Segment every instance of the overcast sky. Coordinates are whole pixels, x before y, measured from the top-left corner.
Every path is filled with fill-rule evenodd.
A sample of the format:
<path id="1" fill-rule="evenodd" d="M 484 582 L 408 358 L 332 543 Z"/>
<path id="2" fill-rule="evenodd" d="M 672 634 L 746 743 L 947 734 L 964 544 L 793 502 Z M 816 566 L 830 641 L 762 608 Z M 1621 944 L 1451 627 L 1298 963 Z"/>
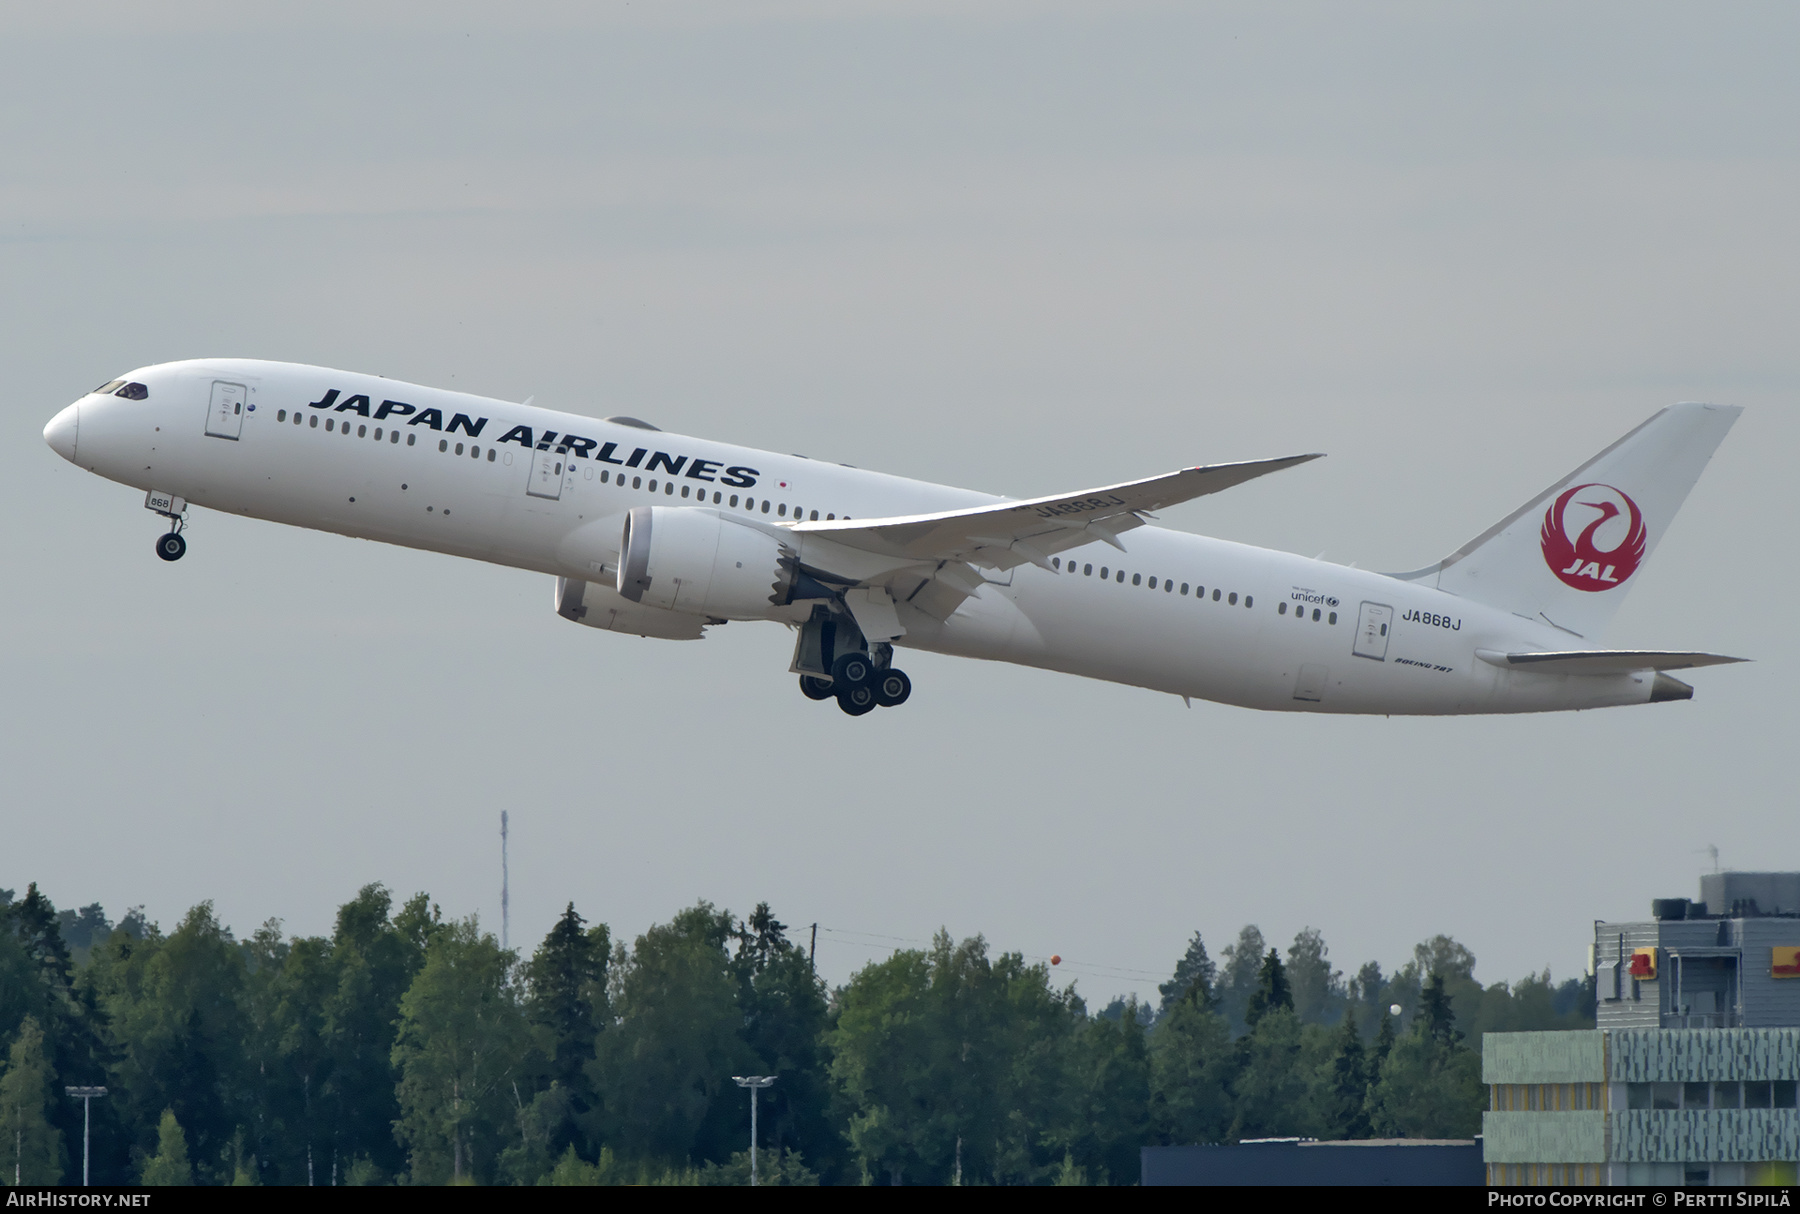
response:
<path id="1" fill-rule="evenodd" d="M 822 927 L 818 964 L 830 980 L 941 927 L 1035 957 L 1057 953 L 1090 1001 L 1154 989 L 1197 928 L 1216 952 L 1250 921 L 1284 944 L 1306 924 L 1323 929 L 1336 965 L 1400 964 L 1421 937 L 1447 931 L 1474 949 L 1485 981 L 1581 971 L 1593 918 L 1646 916 L 1652 896 L 1693 896 L 1711 844 L 1729 868 L 1800 868 L 1792 778 L 1800 200 L 1800 9 L 1780 4 L 1194 5 L 370 5 L 102 4 L 0 7 L 0 498 L 10 530 L 0 610 L 0 887 L 38 881 L 59 904 L 141 905 L 167 928 L 203 897 L 241 934 L 273 915 L 295 933 L 327 932 L 336 906 L 372 880 L 499 926 L 498 813 L 512 811 L 512 943 L 534 944 L 566 902 L 629 937 L 698 899 Z M 1363 719 L 1256 713 L 1032 670 L 911 654 L 912 702 L 859 720 L 799 696 L 782 627 L 735 623 L 694 644 L 613 637 L 556 618 L 546 576 L 196 511 L 185 561 L 159 562 L 141 493 L 80 472 L 42 444 L 44 421 L 90 387 L 136 366 L 198 355 L 287 359 L 384 374 L 1014 495 L 1069 491 L 1199 463 L 1324 450 L 1330 458 L 1165 513 L 1167 525 L 1375 568 L 1417 568 L 1453 549 L 1663 405 L 1692 398 L 1747 406 L 1603 641 L 1746 654 L 1755 665 L 1697 672 L 1692 703 L 1515 718 Z"/>

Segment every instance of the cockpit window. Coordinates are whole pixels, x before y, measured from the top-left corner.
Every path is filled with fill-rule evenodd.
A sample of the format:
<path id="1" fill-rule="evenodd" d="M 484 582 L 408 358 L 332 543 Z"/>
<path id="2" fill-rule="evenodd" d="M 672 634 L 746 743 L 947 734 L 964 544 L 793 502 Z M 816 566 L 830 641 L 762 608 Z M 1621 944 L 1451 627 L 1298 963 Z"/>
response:
<path id="1" fill-rule="evenodd" d="M 124 384 L 123 380 L 115 379 L 104 384 L 93 390 L 91 394 L 109 394 Z"/>
<path id="2" fill-rule="evenodd" d="M 113 395 L 130 400 L 142 400 L 147 398 L 148 392 L 147 387 L 141 383 L 129 382 L 117 390 Z"/>

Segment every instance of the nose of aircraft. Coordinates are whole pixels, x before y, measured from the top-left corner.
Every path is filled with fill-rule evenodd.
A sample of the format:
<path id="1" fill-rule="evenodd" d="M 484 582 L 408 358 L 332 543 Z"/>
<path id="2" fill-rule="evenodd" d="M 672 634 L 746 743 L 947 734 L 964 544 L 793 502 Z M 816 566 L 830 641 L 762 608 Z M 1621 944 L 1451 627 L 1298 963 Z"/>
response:
<path id="1" fill-rule="evenodd" d="M 79 424 L 79 404 L 71 404 L 58 413 L 45 427 L 43 432 L 46 443 L 62 457 L 71 462 L 75 461 Z"/>

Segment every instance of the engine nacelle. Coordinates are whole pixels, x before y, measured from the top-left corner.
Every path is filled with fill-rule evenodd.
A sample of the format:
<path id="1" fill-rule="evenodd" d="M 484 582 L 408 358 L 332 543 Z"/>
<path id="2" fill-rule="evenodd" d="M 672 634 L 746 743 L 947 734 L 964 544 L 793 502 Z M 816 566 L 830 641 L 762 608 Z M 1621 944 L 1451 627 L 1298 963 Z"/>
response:
<path id="1" fill-rule="evenodd" d="M 629 510 L 622 534 L 616 586 L 621 597 L 644 606 L 724 618 L 749 619 L 765 617 L 771 608 L 789 601 L 794 574 L 791 560 L 785 561 L 781 541 L 765 532 L 730 521 L 714 511 L 705 508 L 646 506 Z"/>
<path id="2" fill-rule="evenodd" d="M 647 637 L 676 640 L 701 639 L 708 620 L 700 616 L 663 610 L 623 600 L 611 585 L 559 577 L 556 584 L 556 610 L 562 617 L 594 628 Z"/>

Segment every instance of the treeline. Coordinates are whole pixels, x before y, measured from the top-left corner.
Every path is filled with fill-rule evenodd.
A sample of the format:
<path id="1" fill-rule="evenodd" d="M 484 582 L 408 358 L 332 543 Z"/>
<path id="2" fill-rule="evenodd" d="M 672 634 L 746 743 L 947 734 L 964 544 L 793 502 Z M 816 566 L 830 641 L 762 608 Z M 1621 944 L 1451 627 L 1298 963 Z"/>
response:
<path id="1" fill-rule="evenodd" d="M 1322 935 L 1308 928 L 1282 954 L 1250 926 L 1213 961 L 1197 933 L 1153 1006 L 1119 998 L 1097 1012 L 1015 952 L 994 956 L 980 937 L 894 953 L 829 991 L 764 903 L 745 920 L 701 902 L 625 945 L 569 908 L 528 958 L 505 950 L 471 918 L 448 921 L 423 893 L 398 906 L 375 884 L 341 907 L 330 937 L 286 937 L 274 920 L 239 941 L 203 902 L 166 934 L 135 910 L 112 924 L 99 905 L 59 911 L 33 885 L 21 900 L 0 889 L 0 1181 L 33 1184 L 80 1181 L 82 1108 L 64 1085 L 105 1085 L 108 1095 L 91 1103 L 94 1184 L 560 1184 L 748 1182 L 748 1098 L 733 1075 L 777 1075 L 759 1099 L 763 1183 L 1135 1183 L 1140 1146 L 1288 1135 L 1470 1137 L 1484 1107 L 1477 1048 L 1481 1031 L 1592 1025 L 1592 987 L 1543 975 L 1482 987 L 1468 949 L 1437 936 L 1391 975 L 1371 962 L 1348 978 L 1332 969 Z"/>

